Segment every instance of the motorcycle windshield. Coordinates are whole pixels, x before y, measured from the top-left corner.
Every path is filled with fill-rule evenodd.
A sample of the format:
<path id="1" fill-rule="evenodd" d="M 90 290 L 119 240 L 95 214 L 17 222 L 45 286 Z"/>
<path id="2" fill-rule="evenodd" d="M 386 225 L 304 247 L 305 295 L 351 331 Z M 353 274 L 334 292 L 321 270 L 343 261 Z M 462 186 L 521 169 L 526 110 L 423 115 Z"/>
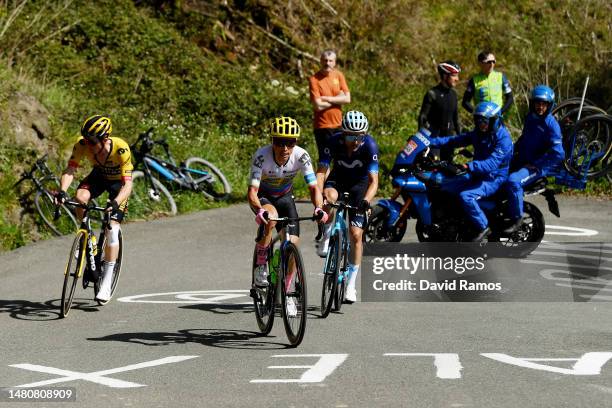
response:
<path id="1" fill-rule="evenodd" d="M 421 129 L 414 135 L 409 138 L 406 145 L 402 151 L 396 156 L 395 166 L 409 165 L 413 164 L 418 154 L 427 149 L 430 143 L 428 137 L 431 133 L 425 129 Z"/>

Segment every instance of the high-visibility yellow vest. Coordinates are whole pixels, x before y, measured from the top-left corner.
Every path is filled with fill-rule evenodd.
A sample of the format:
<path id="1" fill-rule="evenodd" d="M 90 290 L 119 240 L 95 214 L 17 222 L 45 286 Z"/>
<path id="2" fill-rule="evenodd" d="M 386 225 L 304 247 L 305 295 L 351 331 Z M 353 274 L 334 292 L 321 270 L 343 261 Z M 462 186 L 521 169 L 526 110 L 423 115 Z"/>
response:
<path id="1" fill-rule="evenodd" d="M 473 79 L 475 87 L 475 92 L 474 96 L 476 105 L 481 102 L 493 102 L 499 106 L 503 106 L 503 75 L 501 72 L 493 71 L 487 75 L 480 73 L 474 76 Z"/>

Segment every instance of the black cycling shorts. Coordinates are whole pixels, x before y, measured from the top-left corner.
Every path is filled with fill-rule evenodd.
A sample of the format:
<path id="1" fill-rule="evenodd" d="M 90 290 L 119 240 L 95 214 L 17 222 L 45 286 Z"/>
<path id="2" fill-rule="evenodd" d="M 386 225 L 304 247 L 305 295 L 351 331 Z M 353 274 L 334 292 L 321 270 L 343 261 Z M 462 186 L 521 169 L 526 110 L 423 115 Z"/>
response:
<path id="1" fill-rule="evenodd" d="M 274 205 L 279 217 L 299 218 L 292 193 L 288 193 L 278 198 L 272 197 L 259 197 L 260 202 L 262 205 L 269 204 Z M 286 234 L 293 235 L 299 237 L 300 232 L 299 221 L 294 221 L 286 225 Z M 277 223 L 276 228 L 279 233 L 281 229 L 281 224 Z"/>
<path id="2" fill-rule="evenodd" d="M 365 196 L 369 182 L 368 178 L 360 180 L 356 182 L 349 182 L 345 180 L 337 180 L 333 170 L 326 181 L 325 180 L 324 188 L 334 188 L 338 193 L 338 200 L 341 200 L 344 192 L 349 192 L 349 200 L 348 204 L 352 206 L 358 207 Z M 364 228 L 365 220 L 365 213 L 361 211 L 349 210 L 350 225 L 363 229 Z"/>
<path id="3" fill-rule="evenodd" d="M 90 191 L 90 198 L 94 199 L 98 197 L 106 191 L 109 193 L 109 200 L 112 200 L 116 198 L 123 184 L 122 180 L 116 181 L 110 181 L 103 177 L 100 172 L 95 169 L 81 181 L 77 189 L 84 189 Z M 124 218 L 128 208 L 128 199 L 119 204 L 119 208 L 111 213 L 111 220 L 121 223 Z"/>

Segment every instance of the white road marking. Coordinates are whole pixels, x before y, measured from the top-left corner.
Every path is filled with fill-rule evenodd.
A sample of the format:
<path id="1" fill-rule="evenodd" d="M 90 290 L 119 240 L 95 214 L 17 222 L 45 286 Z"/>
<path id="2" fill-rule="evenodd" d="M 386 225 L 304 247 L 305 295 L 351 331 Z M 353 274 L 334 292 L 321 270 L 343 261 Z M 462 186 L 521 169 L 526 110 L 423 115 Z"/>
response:
<path id="1" fill-rule="evenodd" d="M 308 369 L 301 376 L 299 379 L 255 379 L 250 381 L 250 383 L 320 383 L 345 361 L 349 354 L 305 354 L 299 355 L 295 354 L 293 355 L 273 355 L 272 358 L 296 358 L 319 357 L 318 361 L 313 365 L 274 366 L 268 366 L 269 369 Z"/>
<path id="2" fill-rule="evenodd" d="M 28 370 L 63 376 L 59 378 L 32 383 L 24 384 L 15 387 L 38 387 L 53 384 L 78 380 L 83 380 L 92 382 L 115 388 L 126 388 L 143 387 L 147 385 L 105 377 L 106 375 L 129 371 L 166 364 L 175 363 L 199 357 L 186 355 L 184 356 L 173 356 L 151 361 L 126 366 L 112 369 L 89 373 L 85 373 L 32 364 L 21 364 L 9 365 L 12 367 Z"/>
<path id="3" fill-rule="evenodd" d="M 586 376 L 598 375 L 601 374 L 601 369 L 612 357 L 612 352 L 591 352 L 583 354 L 580 358 L 529 358 L 513 357 L 506 354 L 496 353 L 481 353 L 482 356 L 505 363 L 521 367 L 567 375 Z M 577 361 L 570 369 L 536 363 L 538 361 Z"/>
<path id="4" fill-rule="evenodd" d="M 233 299 L 248 298 L 249 294 L 249 290 L 213 290 L 170 292 L 145 294 L 122 297 L 118 299 L 119 302 L 136 303 L 180 304 L 232 304 L 243 305 L 252 304 L 252 301 L 242 302 L 230 301 Z M 173 297 L 173 300 L 147 300 L 147 298 L 161 297 L 166 296 Z"/>
<path id="5" fill-rule="evenodd" d="M 460 362 L 458 354 L 454 353 L 385 353 L 384 356 L 396 356 L 419 357 L 427 356 L 428 357 L 434 356 L 434 364 L 436 368 L 436 377 L 444 379 L 461 379 L 461 371 L 463 367 Z"/>
<path id="6" fill-rule="evenodd" d="M 593 236 L 598 234 L 598 231 L 589 229 L 572 227 L 565 226 L 551 225 L 546 225 L 545 234 L 548 235 L 553 235 L 576 236 Z M 558 230 L 560 231 L 553 231 Z"/>

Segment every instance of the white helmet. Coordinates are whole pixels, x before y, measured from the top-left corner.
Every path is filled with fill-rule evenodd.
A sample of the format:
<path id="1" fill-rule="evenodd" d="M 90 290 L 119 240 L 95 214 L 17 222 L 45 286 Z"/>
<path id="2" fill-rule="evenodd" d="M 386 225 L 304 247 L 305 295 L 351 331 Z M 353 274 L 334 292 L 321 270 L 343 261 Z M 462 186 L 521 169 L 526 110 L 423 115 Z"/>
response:
<path id="1" fill-rule="evenodd" d="M 363 133 L 365 134 L 368 130 L 368 121 L 366 117 L 362 112 L 358 111 L 348 111 L 344 116 L 342 123 L 342 130 L 357 133 Z"/>

